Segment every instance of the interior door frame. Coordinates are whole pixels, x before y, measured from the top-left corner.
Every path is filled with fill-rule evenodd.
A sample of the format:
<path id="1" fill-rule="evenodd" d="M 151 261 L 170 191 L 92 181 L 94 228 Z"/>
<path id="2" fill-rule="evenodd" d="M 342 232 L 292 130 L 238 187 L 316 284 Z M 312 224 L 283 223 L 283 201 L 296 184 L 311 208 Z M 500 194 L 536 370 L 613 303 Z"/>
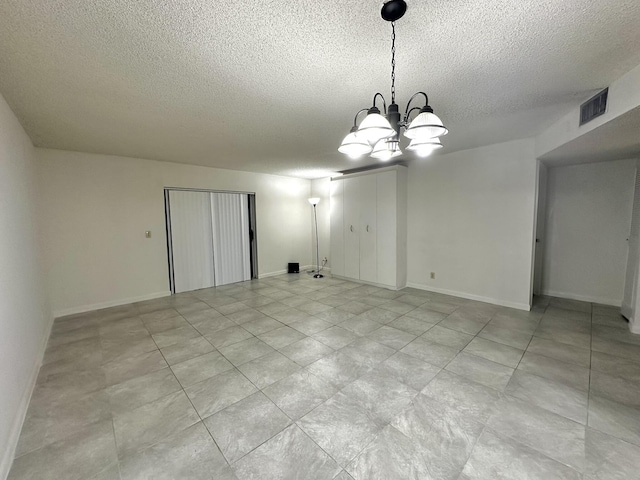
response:
<path id="1" fill-rule="evenodd" d="M 165 224 L 169 280 L 169 287 L 172 294 L 175 294 L 175 283 L 174 266 L 171 224 L 170 191 L 187 191 L 207 193 L 216 193 L 248 195 L 248 211 L 250 242 L 250 261 L 251 279 L 258 279 L 258 273 L 257 228 L 256 201 L 256 192 L 209 189 L 176 187 L 164 187 Z"/>

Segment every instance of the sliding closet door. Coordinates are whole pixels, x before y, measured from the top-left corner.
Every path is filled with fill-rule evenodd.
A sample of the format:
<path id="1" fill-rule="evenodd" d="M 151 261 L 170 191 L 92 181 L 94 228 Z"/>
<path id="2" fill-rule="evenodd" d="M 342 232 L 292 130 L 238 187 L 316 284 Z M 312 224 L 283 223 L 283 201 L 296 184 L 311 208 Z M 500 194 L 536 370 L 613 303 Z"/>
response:
<path id="1" fill-rule="evenodd" d="M 248 196 L 243 194 L 211 193 L 211 205 L 213 240 L 213 248 L 216 254 L 214 266 L 216 285 L 221 285 L 249 280 L 251 276 L 250 246 Z"/>
<path id="2" fill-rule="evenodd" d="M 174 293 L 178 293 L 215 286 L 214 275 L 214 260 L 212 238 L 212 222 L 210 193 L 206 192 L 183 191 L 170 190 L 169 197 L 170 232 L 172 256 Z"/>

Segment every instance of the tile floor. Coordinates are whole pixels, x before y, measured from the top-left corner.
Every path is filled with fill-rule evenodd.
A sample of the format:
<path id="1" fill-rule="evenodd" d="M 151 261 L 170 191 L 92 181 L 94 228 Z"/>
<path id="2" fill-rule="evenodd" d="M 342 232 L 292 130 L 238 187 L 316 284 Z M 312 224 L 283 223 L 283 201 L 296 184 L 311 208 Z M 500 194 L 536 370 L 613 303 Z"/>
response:
<path id="1" fill-rule="evenodd" d="M 615 308 L 568 300 L 540 297 L 531 313 L 412 289 L 397 292 L 326 278 L 318 281 L 302 274 L 236 284 L 56 320 L 20 439 L 9 479 L 286 479 L 587 479 L 640 478 L 640 336 L 633 336 Z"/>

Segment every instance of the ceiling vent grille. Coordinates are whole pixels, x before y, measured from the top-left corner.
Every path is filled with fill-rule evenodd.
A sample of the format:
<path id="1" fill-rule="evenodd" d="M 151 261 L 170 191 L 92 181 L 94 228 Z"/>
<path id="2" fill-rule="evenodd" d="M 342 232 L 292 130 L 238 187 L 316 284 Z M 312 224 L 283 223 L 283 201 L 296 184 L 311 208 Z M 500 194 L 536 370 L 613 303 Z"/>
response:
<path id="1" fill-rule="evenodd" d="M 605 113 L 606 109 L 608 94 L 608 87 L 581 105 L 580 112 L 580 127 L 597 117 Z"/>

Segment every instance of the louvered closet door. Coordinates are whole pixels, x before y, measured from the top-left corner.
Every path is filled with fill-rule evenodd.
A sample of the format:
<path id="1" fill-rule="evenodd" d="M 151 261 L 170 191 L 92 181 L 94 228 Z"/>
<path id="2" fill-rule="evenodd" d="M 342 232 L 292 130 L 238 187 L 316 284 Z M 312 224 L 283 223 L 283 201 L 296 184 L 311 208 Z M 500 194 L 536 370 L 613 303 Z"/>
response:
<path id="1" fill-rule="evenodd" d="M 216 286 L 250 280 L 251 276 L 249 226 L 248 209 L 248 195 L 239 194 L 211 193 L 211 213 L 213 238 L 215 282 Z"/>
<path id="2" fill-rule="evenodd" d="M 210 193 L 206 192 L 180 191 L 171 190 L 169 194 L 169 204 L 172 250 L 173 277 L 175 293 L 177 293 L 215 286 L 213 265 L 214 261 L 213 254 Z"/>
<path id="3" fill-rule="evenodd" d="M 345 267 L 344 232 L 344 209 L 344 182 L 340 180 L 332 180 L 330 186 L 330 233 L 331 237 L 330 252 L 330 259 L 331 271 L 332 275 L 345 276 Z"/>
<path id="4" fill-rule="evenodd" d="M 632 219 L 628 244 L 628 256 L 624 290 L 621 312 L 627 319 L 632 319 L 636 296 L 638 276 L 638 271 L 640 259 L 640 169 L 637 168 Z"/>

